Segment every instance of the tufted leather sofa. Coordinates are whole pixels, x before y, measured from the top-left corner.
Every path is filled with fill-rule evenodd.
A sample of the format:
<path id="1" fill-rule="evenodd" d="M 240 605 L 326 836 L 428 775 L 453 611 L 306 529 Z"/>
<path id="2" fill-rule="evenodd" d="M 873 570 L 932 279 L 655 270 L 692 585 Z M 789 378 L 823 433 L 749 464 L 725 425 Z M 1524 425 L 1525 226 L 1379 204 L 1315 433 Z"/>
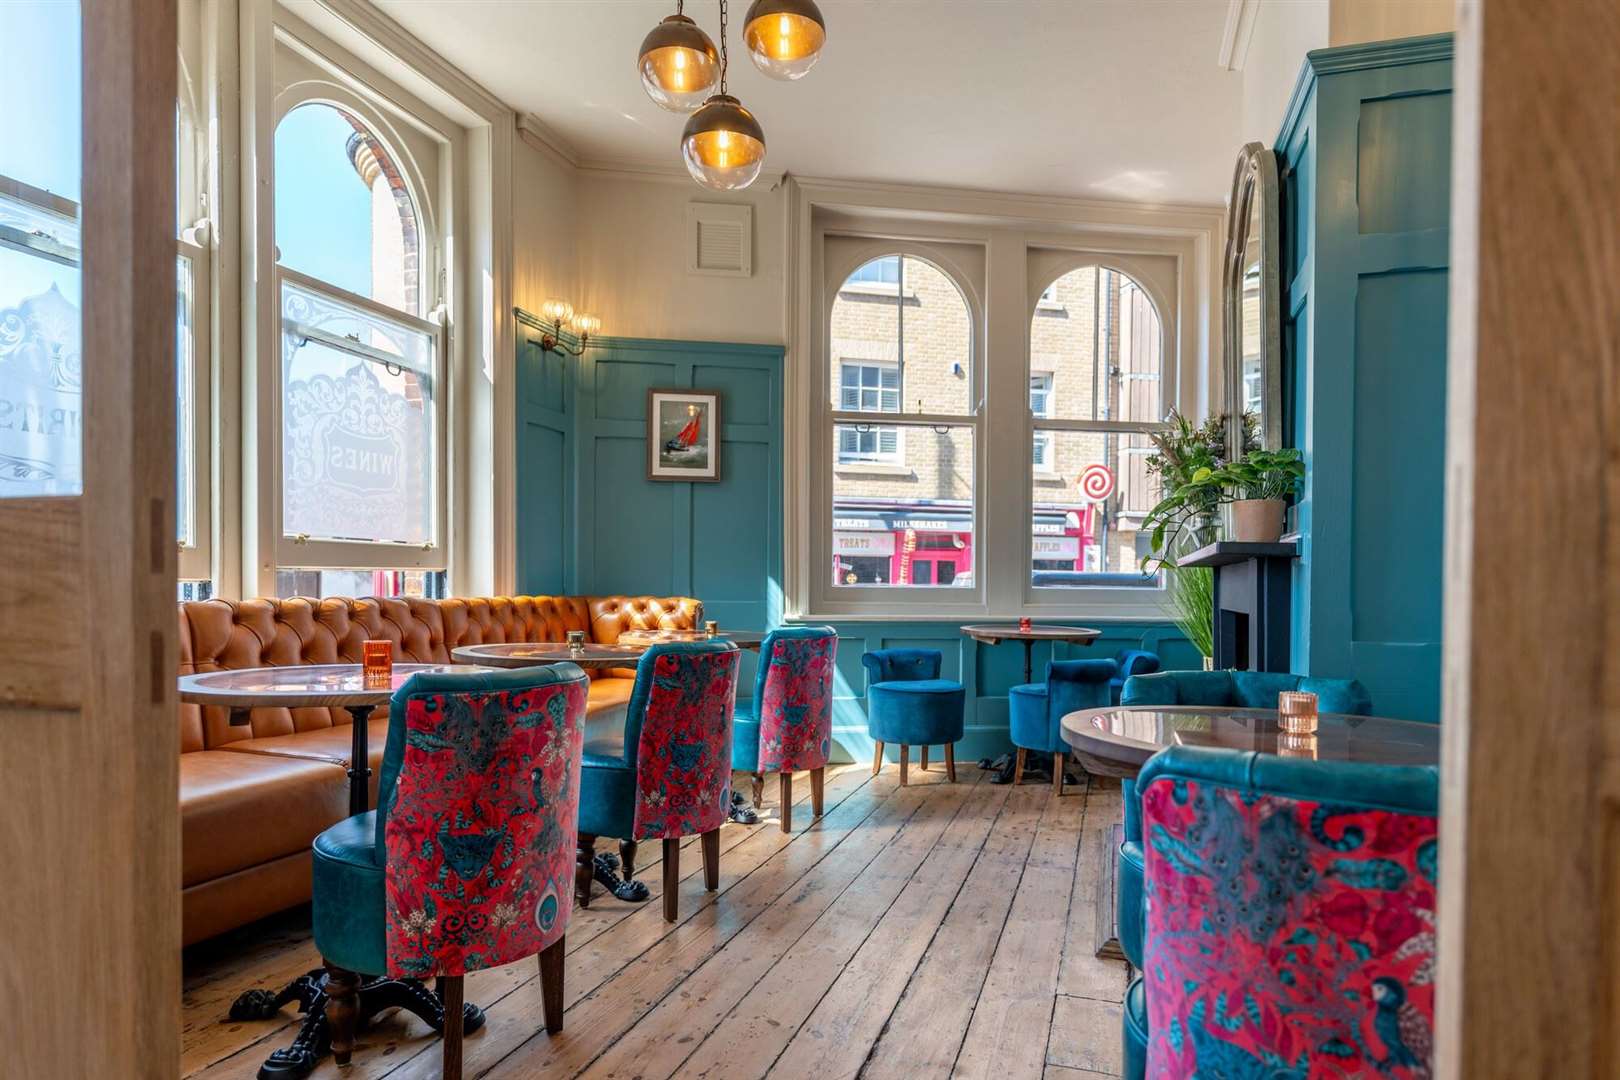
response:
<path id="1" fill-rule="evenodd" d="M 255 709 L 247 725 L 231 726 L 227 709 L 180 705 L 180 796 L 182 823 L 184 939 L 187 945 L 309 899 L 312 843 L 313 837 L 346 814 L 350 739 L 348 711 L 341 709 Z M 693 628 L 699 607 L 694 599 L 675 597 L 523 597 L 432 599 L 401 598 L 304 598 L 190 602 L 179 604 L 180 674 L 255 667 L 358 662 L 365 639 L 390 639 L 398 662 L 451 662 L 450 651 L 462 645 L 518 641 L 563 641 L 570 630 L 584 630 L 591 641 L 610 645 L 627 629 Z M 612 725 L 628 701 L 634 669 L 594 671 L 587 702 L 588 723 Z M 387 718 L 381 709 L 371 721 L 372 800 L 386 737 Z"/>

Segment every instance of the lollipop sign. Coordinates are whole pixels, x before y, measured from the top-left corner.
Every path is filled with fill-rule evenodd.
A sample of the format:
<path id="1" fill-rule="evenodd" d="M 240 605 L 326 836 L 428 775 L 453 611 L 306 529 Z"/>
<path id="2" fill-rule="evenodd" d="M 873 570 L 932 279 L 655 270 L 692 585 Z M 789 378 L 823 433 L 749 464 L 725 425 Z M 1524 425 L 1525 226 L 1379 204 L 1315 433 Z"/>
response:
<path id="1" fill-rule="evenodd" d="M 1105 465 L 1093 464 L 1086 467 L 1079 476 L 1078 485 L 1081 495 L 1090 502 L 1103 502 L 1114 493 L 1116 486 L 1116 479 L 1112 470 Z"/>

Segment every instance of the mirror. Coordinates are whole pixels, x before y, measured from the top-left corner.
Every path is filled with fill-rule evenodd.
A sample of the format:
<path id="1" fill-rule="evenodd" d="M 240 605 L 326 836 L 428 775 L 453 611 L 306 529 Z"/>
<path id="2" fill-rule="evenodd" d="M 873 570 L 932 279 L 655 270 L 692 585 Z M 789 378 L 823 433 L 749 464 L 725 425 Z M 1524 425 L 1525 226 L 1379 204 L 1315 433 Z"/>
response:
<path id="1" fill-rule="evenodd" d="M 1253 417 L 1252 422 L 1228 426 L 1229 454 L 1236 460 L 1249 445 L 1279 450 L 1283 442 L 1283 420 L 1280 325 L 1278 173 L 1275 154 L 1258 142 L 1245 145 L 1237 160 L 1228 215 L 1228 228 L 1223 277 L 1225 336 L 1224 364 L 1228 415 Z"/>

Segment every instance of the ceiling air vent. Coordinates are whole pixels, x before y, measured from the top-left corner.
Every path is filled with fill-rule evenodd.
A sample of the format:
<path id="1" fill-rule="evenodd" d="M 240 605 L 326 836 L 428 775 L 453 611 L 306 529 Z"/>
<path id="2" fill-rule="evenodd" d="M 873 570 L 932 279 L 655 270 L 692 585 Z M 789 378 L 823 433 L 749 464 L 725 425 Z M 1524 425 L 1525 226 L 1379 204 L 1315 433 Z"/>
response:
<path id="1" fill-rule="evenodd" d="M 747 205 L 692 203 L 687 206 L 687 271 L 698 274 L 747 277 L 751 275 L 751 233 L 752 207 Z"/>

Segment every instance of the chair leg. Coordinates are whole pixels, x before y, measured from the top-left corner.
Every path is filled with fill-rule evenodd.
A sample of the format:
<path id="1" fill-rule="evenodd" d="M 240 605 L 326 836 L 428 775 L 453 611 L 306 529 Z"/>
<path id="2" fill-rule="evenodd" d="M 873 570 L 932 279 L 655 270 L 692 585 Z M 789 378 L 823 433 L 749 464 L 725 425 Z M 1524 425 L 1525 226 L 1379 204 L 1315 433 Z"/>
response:
<path id="1" fill-rule="evenodd" d="M 954 743 L 947 743 L 944 748 L 947 776 L 948 781 L 952 783 L 956 783 L 956 774 L 954 756 Z"/>
<path id="2" fill-rule="evenodd" d="M 825 775 L 824 766 L 815 768 L 810 771 L 812 810 L 813 818 L 818 819 L 823 815 L 824 803 L 824 783 Z"/>
<path id="3" fill-rule="evenodd" d="M 680 844 L 679 840 L 674 838 L 665 838 L 662 843 L 663 879 L 663 914 L 667 922 L 674 923 L 678 917 L 678 891 L 680 876 L 679 862 Z"/>
<path id="4" fill-rule="evenodd" d="M 792 831 L 792 775 L 790 771 L 784 770 L 779 775 L 779 812 L 781 831 L 788 834 Z"/>
<path id="5" fill-rule="evenodd" d="M 325 1012 L 331 1034 L 331 1046 L 335 1063 L 341 1066 L 349 1065 L 355 1041 L 359 1010 L 359 979 L 358 974 L 327 962 L 324 986 L 327 997 Z"/>
<path id="6" fill-rule="evenodd" d="M 920 770 L 927 773 L 929 766 L 929 752 L 930 748 L 926 743 L 920 747 Z"/>
<path id="7" fill-rule="evenodd" d="M 751 787 L 753 808 L 758 809 L 762 807 L 764 784 L 764 772 L 755 772 L 752 776 Z"/>
<path id="8" fill-rule="evenodd" d="M 719 845 L 720 833 L 716 828 L 700 835 L 705 887 L 708 892 L 717 891 L 719 886 L 719 866 L 720 852 Z"/>
<path id="9" fill-rule="evenodd" d="M 909 744 L 904 743 L 900 744 L 899 757 L 900 785 L 903 789 L 908 783 L 909 759 Z"/>
<path id="10" fill-rule="evenodd" d="M 638 843 L 634 840 L 620 840 L 619 847 L 623 876 L 626 881 L 633 880 L 635 860 L 638 849 Z"/>
<path id="11" fill-rule="evenodd" d="M 577 839 L 575 894 L 576 903 L 582 908 L 588 908 L 594 873 L 594 848 L 596 837 L 592 834 L 580 832 Z"/>
<path id="12" fill-rule="evenodd" d="M 1017 786 L 1021 785 L 1022 775 L 1024 770 L 1026 757 L 1026 750 L 1022 748 L 1017 748 L 1015 758 L 1015 765 L 1013 777 L 1013 785 Z"/>
<path id="13" fill-rule="evenodd" d="M 1062 796 L 1064 783 L 1064 754 L 1060 751 L 1053 754 L 1053 791 L 1055 796 Z"/>
<path id="14" fill-rule="evenodd" d="M 538 955 L 539 968 L 545 1024 L 548 1034 L 556 1034 L 563 1030 L 565 937 L 560 937 Z"/>
<path id="15" fill-rule="evenodd" d="M 884 743 L 876 740 L 874 753 L 872 773 L 874 777 L 878 775 L 881 770 L 883 762 L 883 753 Z"/>
<path id="16" fill-rule="evenodd" d="M 463 1062 L 464 989 L 462 976 L 442 976 L 439 980 L 444 1008 L 442 1071 L 443 1080 L 462 1080 Z"/>

